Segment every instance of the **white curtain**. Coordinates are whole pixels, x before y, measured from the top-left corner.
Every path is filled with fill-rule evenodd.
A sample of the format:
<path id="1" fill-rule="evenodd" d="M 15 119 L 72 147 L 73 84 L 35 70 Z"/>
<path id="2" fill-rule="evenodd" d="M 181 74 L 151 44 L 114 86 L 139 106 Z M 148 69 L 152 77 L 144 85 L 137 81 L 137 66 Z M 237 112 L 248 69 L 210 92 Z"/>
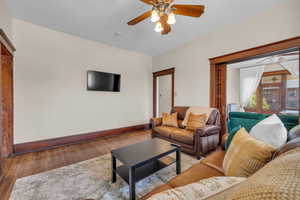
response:
<path id="1" fill-rule="evenodd" d="M 265 66 L 264 65 L 262 66 L 252 67 L 242 69 L 244 68 L 241 68 L 240 71 L 240 100 L 241 108 L 243 109 L 248 103 L 251 96 L 256 90 L 259 84 L 263 74 Z"/>
<path id="2" fill-rule="evenodd" d="M 289 61 L 283 62 L 281 63 L 282 67 L 289 71 L 292 75 L 297 76 L 299 75 L 299 60 L 292 60 L 294 61 Z"/>

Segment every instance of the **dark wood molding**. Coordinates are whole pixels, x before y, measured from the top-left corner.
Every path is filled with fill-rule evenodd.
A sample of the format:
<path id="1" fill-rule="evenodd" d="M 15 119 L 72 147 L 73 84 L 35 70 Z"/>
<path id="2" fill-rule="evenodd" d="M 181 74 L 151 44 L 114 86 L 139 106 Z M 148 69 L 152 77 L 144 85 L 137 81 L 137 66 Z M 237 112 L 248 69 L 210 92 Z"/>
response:
<path id="1" fill-rule="evenodd" d="M 154 72 L 153 73 L 153 117 L 156 117 L 157 101 L 157 77 L 167 75 L 171 75 L 172 77 L 172 99 L 171 106 L 174 107 L 175 101 L 174 103 L 175 91 L 175 68 L 170 68 L 165 70 Z"/>
<path id="2" fill-rule="evenodd" d="M 272 53 L 293 48 L 298 48 L 300 45 L 300 36 L 296 37 L 280 41 L 252 48 L 232 53 L 212 58 L 209 59 L 211 64 L 225 63 L 229 63 L 239 61 L 246 60 L 260 55 Z"/>
<path id="3" fill-rule="evenodd" d="M 13 151 L 13 58 L 15 49 L 14 47 L 2 29 L 0 29 L 0 178 L 2 174 L 3 159 L 11 155 Z"/>
<path id="4" fill-rule="evenodd" d="M 160 70 L 162 71 L 153 72 L 153 76 L 157 76 L 155 77 L 160 76 L 172 74 L 175 72 L 175 68 L 168 68 L 170 69 Z"/>
<path id="5" fill-rule="evenodd" d="M 8 37 L 2 29 L 0 29 L 0 44 L 1 42 L 10 53 L 12 56 L 16 50 L 14 46 Z"/>
<path id="6" fill-rule="evenodd" d="M 264 76 L 268 76 L 281 75 L 285 74 L 286 75 L 291 75 L 291 73 L 287 70 L 279 70 L 277 71 L 264 72 L 263 75 Z"/>
<path id="7" fill-rule="evenodd" d="M 284 52 L 288 52 L 298 50 L 300 49 L 300 36 L 296 37 L 269 44 L 264 45 L 249 49 L 212 58 L 209 59 L 210 63 L 210 106 L 214 107 L 219 109 L 222 115 L 222 127 L 226 127 L 226 115 L 222 114 L 224 107 L 227 103 L 225 98 L 221 96 L 225 95 L 226 98 L 226 74 L 219 70 L 221 66 L 225 66 L 225 73 L 226 71 L 226 64 L 231 63 L 248 60 L 253 58 L 266 56 L 273 55 Z M 225 130 L 223 128 L 221 133 L 223 134 Z M 299 72 L 300 70 L 300 63 L 299 65 Z M 300 104 L 300 97 L 299 99 L 299 106 Z M 300 116 L 299 118 L 299 124 L 300 122 Z M 300 95 L 300 88 L 299 93 Z"/>
<path id="8" fill-rule="evenodd" d="M 105 137 L 108 137 L 122 134 L 128 132 L 136 131 L 141 130 L 145 130 L 150 129 L 150 124 L 140 124 L 142 125 L 138 125 L 113 129 L 100 131 L 75 135 L 57 138 L 43 140 L 31 142 L 22 143 L 14 145 L 14 155 L 16 155 L 31 152 L 41 151 L 43 150 L 55 148 L 61 146 L 80 143 Z"/>

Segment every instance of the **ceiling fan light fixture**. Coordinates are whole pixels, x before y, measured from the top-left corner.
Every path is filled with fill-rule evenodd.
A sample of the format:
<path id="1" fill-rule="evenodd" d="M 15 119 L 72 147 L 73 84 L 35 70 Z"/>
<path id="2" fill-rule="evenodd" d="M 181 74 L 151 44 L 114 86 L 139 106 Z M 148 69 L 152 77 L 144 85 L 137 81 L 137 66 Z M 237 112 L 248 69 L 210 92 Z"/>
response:
<path id="1" fill-rule="evenodd" d="M 159 22 L 157 22 L 155 26 L 155 32 L 158 32 L 159 33 L 163 31 L 163 28 L 161 23 Z"/>
<path id="2" fill-rule="evenodd" d="M 153 10 L 151 14 L 151 22 L 153 22 L 154 23 L 159 21 L 160 19 L 159 15 L 157 10 Z"/>
<path id="3" fill-rule="evenodd" d="M 176 19 L 174 14 L 172 11 L 168 16 L 168 18 L 167 23 L 171 25 L 175 24 L 176 23 Z"/>

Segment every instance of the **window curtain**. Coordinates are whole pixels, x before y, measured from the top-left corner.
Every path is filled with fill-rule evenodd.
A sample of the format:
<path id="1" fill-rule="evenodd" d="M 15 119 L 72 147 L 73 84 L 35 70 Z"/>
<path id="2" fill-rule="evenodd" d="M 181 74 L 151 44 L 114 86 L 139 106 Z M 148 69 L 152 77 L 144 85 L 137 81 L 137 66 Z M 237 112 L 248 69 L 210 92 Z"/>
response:
<path id="1" fill-rule="evenodd" d="M 297 76 L 299 75 L 299 60 L 294 60 L 292 61 L 282 62 L 281 65 L 284 69 L 288 70 L 292 75 Z"/>
<path id="2" fill-rule="evenodd" d="M 249 102 L 249 100 L 251 96 L 256 90 L 259 84 L 263 74 L 265 66 L 263 65 L 264 66 L 260 66 L 245 68 L 241 68 L 240 71 L 240 102 L 242 110 L 243 110 L 244 106 L 245 108 Z"/>

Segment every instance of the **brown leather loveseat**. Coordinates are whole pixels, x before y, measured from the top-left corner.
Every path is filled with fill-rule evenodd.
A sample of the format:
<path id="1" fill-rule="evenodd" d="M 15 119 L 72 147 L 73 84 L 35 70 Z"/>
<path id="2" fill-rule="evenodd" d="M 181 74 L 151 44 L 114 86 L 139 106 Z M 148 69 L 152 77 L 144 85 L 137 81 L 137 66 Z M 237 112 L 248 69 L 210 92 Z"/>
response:
<path id="1" fill-rule="evenodd" d="M 207 122 L 204 128 L 200 128 L 195 131 L 186 130 L 181 124 L 185 117 L 187 111 L 189 107 L 175 107 L 171 110 L 171 114 L 172 113 L 178 112 L 178 122 L 179 128 L 174 127 L 162 126 L 162 118 L 151 118 L 152 132 L 152 137 L 157 137 L 179 145 L 181 146 L 182 151 L 194 155 L 200 160 L 201 155 L 205 155 L 207 153 L 216 149 L 219 143 L 220 125 L 220 114 L 217 109 L 213 109 L 207 117 Z"/>

